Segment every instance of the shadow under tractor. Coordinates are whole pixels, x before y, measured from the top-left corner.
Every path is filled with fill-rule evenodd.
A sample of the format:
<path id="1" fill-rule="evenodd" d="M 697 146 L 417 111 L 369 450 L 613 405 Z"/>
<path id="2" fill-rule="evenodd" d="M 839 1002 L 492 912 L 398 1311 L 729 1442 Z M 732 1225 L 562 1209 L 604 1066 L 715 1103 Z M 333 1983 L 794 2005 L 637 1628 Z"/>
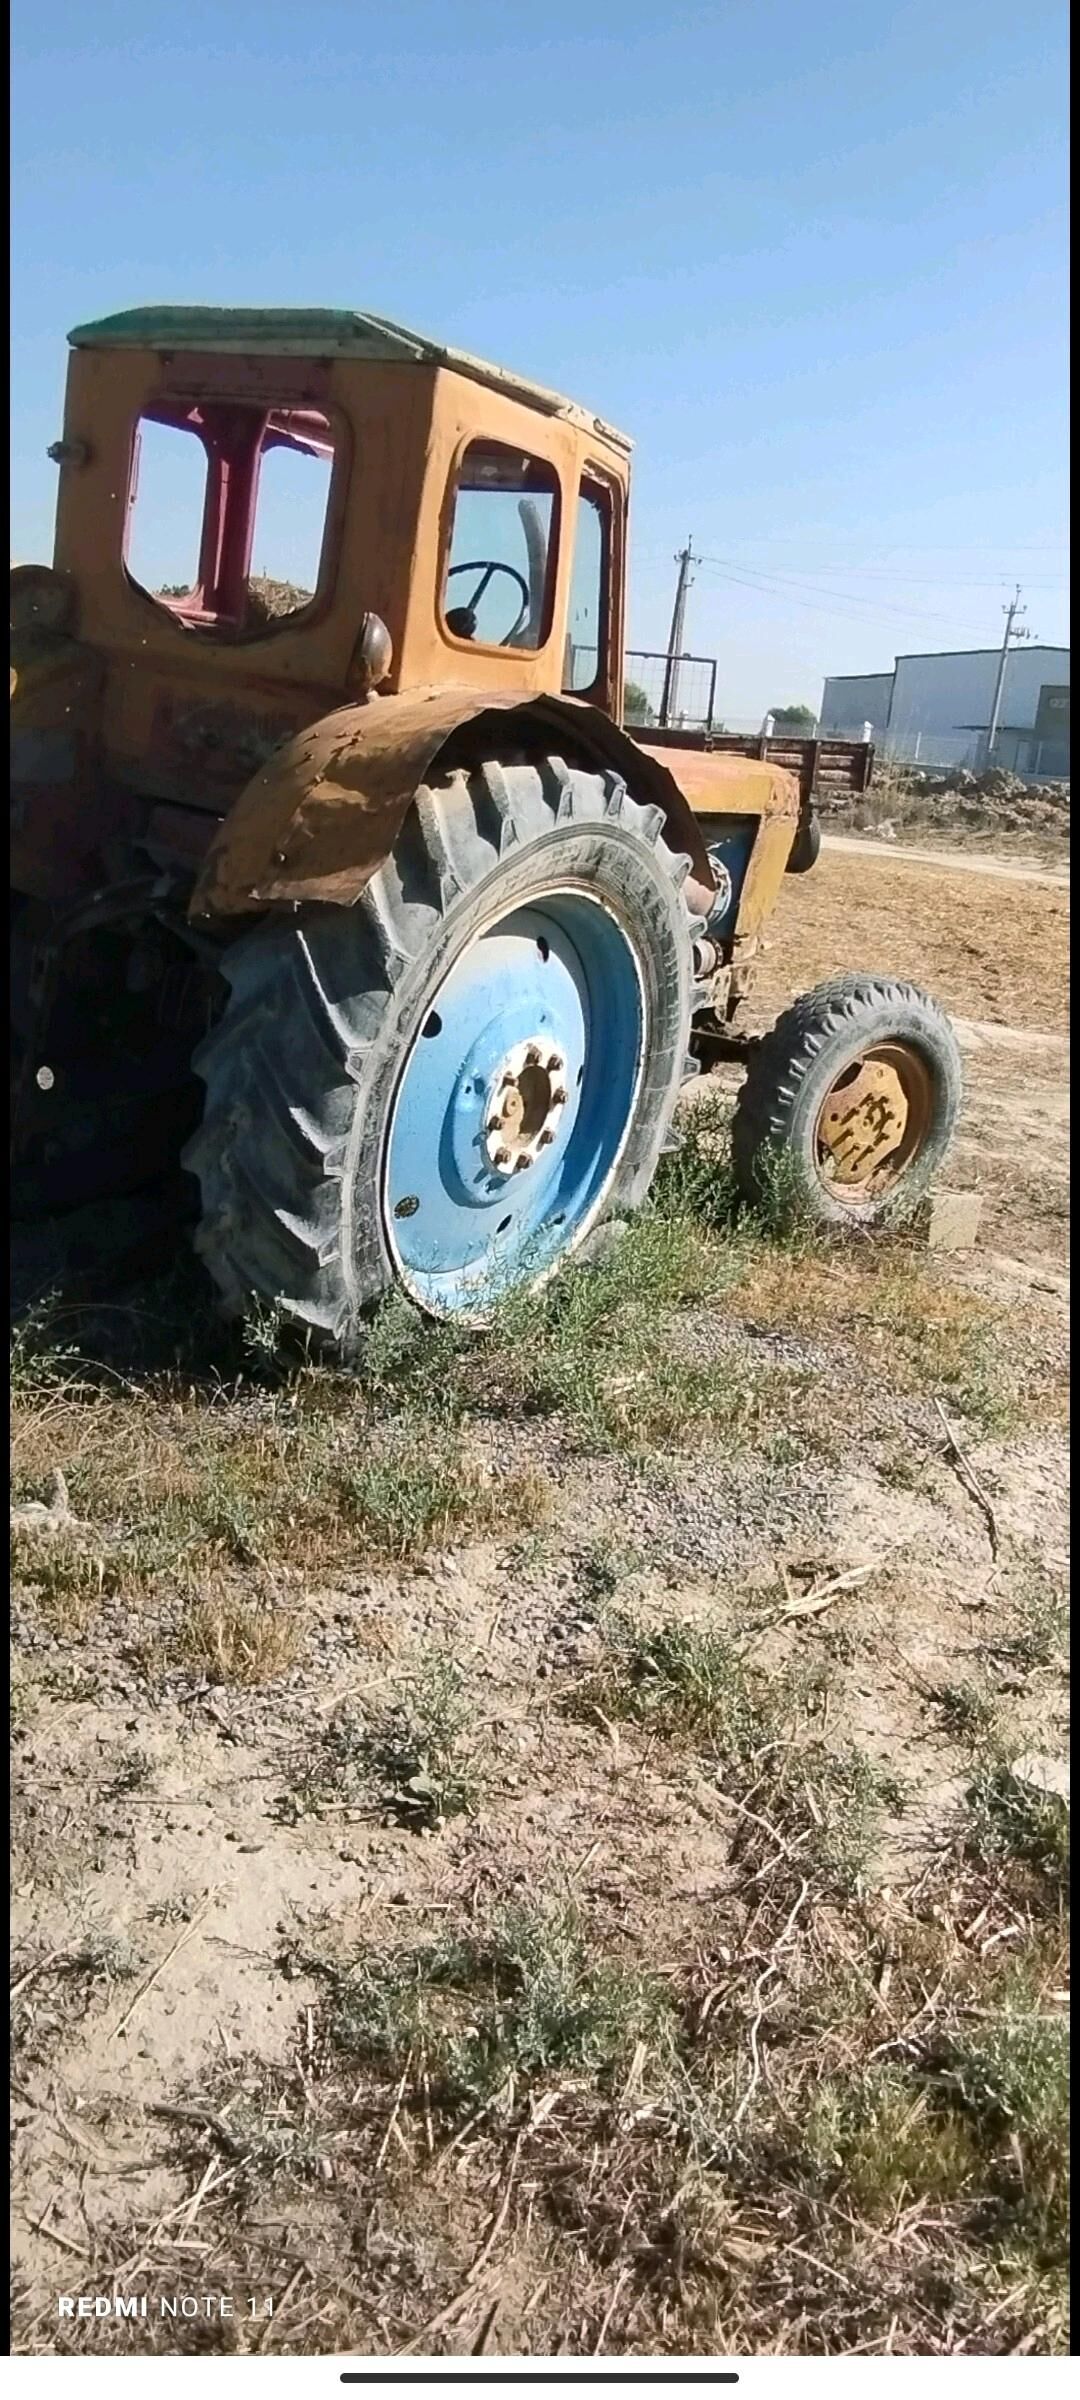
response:
<path id="1" fill-rule="evenodd" d="M 747 744 L 633 738 L 621 727 L 630 445 L 612 426 L 552 393 L 374 317 L 345 312 L 149 308 L 115 315 L 71 334 L 53 565 L 11 571 L 13 1184 L 15 1216 L 34 1219 L 178 1179 L 201 1255 L 228 1312 L 269 1303 L 285 1324 L 347 1360 L 364 1312 L 397 1284 L 426 1312 L 482 1322 L 496 1292 L 586 1256 L 648 1193 L 683 1084 L 711 1054 L 746 1058 L 732 1131 L 735 1170 L 748 1193 L 776 1151 L 823 1225 L 868 1227 L 912 1206 L 942 1159 L 957 1112 L 960 1062 L 946 1018 L 926 995 L 898 981 L 847 975 L 803 996 L 761 1041 L 739 1039 L 737 1015 L 782 877 L 814 864 L 813 781 Z M 870 753 L 834 744 L 857 787 Z M 256 570 L 269 557 L 296 581 L 271 583 Z"/>

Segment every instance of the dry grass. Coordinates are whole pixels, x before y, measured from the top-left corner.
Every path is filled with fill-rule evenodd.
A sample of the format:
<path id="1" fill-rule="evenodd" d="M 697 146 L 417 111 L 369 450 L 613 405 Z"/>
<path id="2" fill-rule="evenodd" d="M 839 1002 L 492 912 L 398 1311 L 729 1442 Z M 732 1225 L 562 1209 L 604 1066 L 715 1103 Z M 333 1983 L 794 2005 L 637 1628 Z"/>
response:
<path id="1" fill-rule="evenodd" d="M 289 2062 L 231 2061 L 166 2113 L 172 2155 L 201 2193 L 200 2222 L 229 2289 L 252 2279 L 267 2223 L 286 2224 L 316 2316 L 273 2320 L 263 2348 L 470 2353 L 489 2336 L 511 2351 L 637 2354 L 1065 2353 L 1068 2343 L 1067 1809 L 1036 1807 L 1005 1765 L 1018 1737 L 977 1707 L 960 1710 L 968 1783 L 939 1844 L 902 1885 L 881 1876 L 884 1830 L 903 1797 L 854 1743 L 825 1744 L 807 1713 L 808 1676 L 766 1671 L 719 1627 L 607 1615 L 604 1664 L 564 1696 L 573 1717 L 628 1728 L 653 1763 L 684 1758 L 730 1818 L 729 1869 L 694 1945 L 680 1946 L 661 1917 L 635 1930 L 614 1894 L 584 1902 L 567 1878 L 457 1894 L 421 1935 L 406 1921 L 399 1939 L 319 1919 L 287 1941 L 279 1963 L 305 1990 Z M 325 1731 L 324 1800 L 382 1797 L 402 1819 L 435 1830 L 453 1817 L 474 1749 L 465 1677 L 450 1658 L 415 1661 L 382 1708 L 335 1717 Z M 1032 1582 L 1005 1632 L 1050 1658 L 1060 1628 L 1047 1589 Z M 618 1591 L 621 1565 L 606 1549 L 582 1568 L 602 1608 Z M 231 2347 L 223 2327 L 204 2346 Z"/>
<path id="2" fill-rule="evenodd" d="M 103 1589 L 138 1594 L 166 1580 L 189 1589 L 219 1582 L 235 1568 L 271 1587 L 275 1576 L 330 1574 L 366 1558 L 411 1560 L 451 1539 L 540 1523 L 551 1503 L 544 1477 L 526 1466 L 492 1480 L 477 1436 L 485 1426 L 553 1418 L 577 1448 L 626 1452 L 641 1459 L 711 1443 L 775 1448 L 778 1456 L 828 1448 L 847 1401 L 855 1412 L 876 1372 L 884 1388 L 933 1393 L 982 1430 L 1005 1430 L 1021 1405 L 1029 1421 L 1041 1403 L 1036 1377 L 1017 1366 L 1006 1315 L 937 1273 L 898 1239 L 842 1247 L 822 1243 L 772 1194 L 767 1224 L 737 1211 L 724 1152 L 724 1112 L 711 1103 L 692 1112 L 682 1153 L 662 1175 L 654 1202 L 597 1270 L 565 1275 L 538 1296 L 508 1296 L 486 1338 L 424 1324 L 403 1301 L 391 1301 L 371 1324 L 355 1378 L 302 1363 L 284 1375 L 273 1360 L 273 1327 L 249 1328 L 249 1355 L 216 1370 L 204 1357 L 155 1368 L 97 1364 L 40 1322 L 19 1337 L 13 1361 L 12 1469 L 16 1492 L 34 1494 L 60 1469 L 76 1516 L 94 1528 L 94 1540 L 53 1540 L 48 1558 L 24 1543 L 18 1557 L 45 1613 L 76 1635 Z M 848 1392 L 839 1378 L 830 1411 L 821 1411 L 817 1371 L 761 1354 L 746 1339 L 700 1348 L 700 1326 L 720 1310 L 733 1331 L 843 1344 L 852 1357 Z"/>
<path id="3" fill-rule="evenodd" d="M 718 1919 L 712 1953 L 653 1965 L 570 1897 L 533 1891 L 454 1922 L 420 1945 L 303 1951 L 293 1962 L 323 1993 L 314 2045 L 308 2030 L 293 2070 L 230 2072 L 191 2111 L 208 2128 L 191 2166 L 200 2174 L 207 2141 L 225 2168 L 211 2214 L 216 2240 L 239 2260 L 273 2189 L 277 2211 L 305 2215 L 304 2192 L 321 2192 L 319 2238 L 339 2294 L 330 2314 L 341 2347 L 470 2350 L 499 2294 L 514 2349 L 673 2353 L 1002 2352 L 1066 2348 L 1067 2051 L 1060 1999 L 1065 1937 L 1054 1911 L 1017 1916 L 1007 1865 L 975 1894 L 949 1860 L 907 1894 L 843 1894 L 808 1852 L 768 1905 L 781 1823 L 791 1851 L 790 1820 L 765 1818 L 772 1830 L 763 1865 L 742 1861 L 734 1913 Z M 355 2262 L 350 2228 L 374 2205 L 396 2239 Z M 388 2267 L 419 2237 L 425 2261 L 415 2301 Z"/>
<path id="4" fill-rule="evenodd" d="M 1023 796 L 921 789 L 912 782 L 909 770 L 893 760 L 876 761 L 871 790 L 833 820 L 830 830 L 860 834 L 888 824 L 903 844 L 960 850 L 977 855 L 980 850 L 998 856 L 1045 856 L 1056 866 L 1068 866 L 1070 839 L 1070 804 L 1067 784 L 1052 803 Z"/>
<path id="5" fill-rule="evenodd" d="M 434 1648 L 398 1673 L 395 1689 L 382 1701 L 344 1705 L 333 1713 L 314 1745 L 308 1743 L 292 1762 L 288 1783 L 274 1804 L 280 1821 L 291 1823 L 356 1807 L 419 1832 L 430 1832 L 472 1811 L 487 1782 L 491 1766 L 474 1731 L 475 1705 L 469 1676 L 459 1660 Z"/>
<path id="6" fill-rule="evenodd" d="M 173 1648 L 176 1659 L 214 1684 L 263 1685 L 288 1672 L 302 1653 L 303 1638 L 299 1620 L 282 1609 L 229 1591 L 208 1589 L 191 1596 L 180 1619 Z"/>
<path id="7" fill-rule="evenodd" d="M 903 1813 L 903 1785 L 849 1741 L 827 1744 L 817 1730 L 820 1667 L 802 1665 L 767 1672 L 751 1655 L 756 1630 L 752 1622 L 738 1641 L 726 1625 L 663 1620 L 646 1625 L 616 1615 L 608 1623 L 605 1663 L 570 1699 L 571 1709 L 641 1726 L 652 1742 L 694 1754 L 699 1775 L 717 1788 L 721 1807 L 734 1812 L 731 1857 L 761 1888 L 763 1906 L 784 1913 L 802 1886 L 841 1898 L 865 1891 L 872 1876 L 885 1815 Z"/>
<path id="8" fill-rule="evenodd" d="M 839 1336 L 858 1350 L 860 1375 L 877 1373 L 891 1388 L 939 1394 L 985 1431 L 1005 1431 L 1014 1420 L 1023 1395 L 1020 1372 L 1010 1356 L 1006 1335 L 1007 1315 L 894 1243 L 841 1251 L 786 1254 L 762 1250 L 748 1259 L 730 1303 L 748 1323 L 777 1332 L 802 1332 L 814 1338 Z"/>
<path id="9" fill-rule="evenodd" d="M 1019 1412 L 1057 1403 L 1050 1381 L 1043 1390 L 1009 1337 L 1014 1317 L 954 1279 L 918 1247 L 918 1235 L 908 1230 L 859 1238 L 829 1237 L 807 1222 L 781 1172 L 765 1192 L 765 1221 L 737 1210 L 728 1165 L 728 1103 L 705 1093 L 685 1119 L 681 1150 L 660 1180 L 656 1208 L 674 1226 L 703 1225 L 713 1277 L 702 1284 L 723 1300 L 725 1314 L 752 1331 L 842 1344 L 851 1351 L 852 1384 L 864 1389 L 876 1374 L 883 1388 L 938 1394 L 985 1431 L 1005 1431 Z"/>
<path id="10" fill-rule="evenodd" d="M 62 2042 L 95 2011 L 108 2004 L 117 1988 L 135 1980 L 145 1963 L 142 1952 L 126 1931 L 91 1922 L 83 1926 L 77 1938 L 38 1957 L 16 1960 L 11 1991 L 9 2037 L 15 2083 L 36 2064 L 51 2065 Z"/>
<path id="11" fill-rule="evenodd" d="M 106 1584 L 104 1559 L 88 1547 L 83 1539 L 56 1534 L 44 1537 L 32 1533 L 14 1532 L 11 1544 L 11 1579 L 31 1590 L 41 1622 L 61 1641 L 77 1643 L 85 1637 L 98 1618 Z"/>
<path id="12" fill-rule="evenodd" d="M 34 1496 L 60 1468 L 82 1529 L 76 1538 L 22 1536 L 15 1545 L 14 1570 L 53 1629 L 77 1640 L 91 1622 L 104 1593 L 135 1597 L 159 1587 L 220 1591 L 231 1573 L 273 1595 L 283 1578 L 326 1574 L 372 1559 L 410 1560 L 456 1536 L 481 1536 L 511 1515 L 523 1528 L 541 1522 L 550 1502 L 546 1479 L 531 1469 L 504 1477 L 498 1487 L 453 1417 L 422 1414 L 405 1396 L 395 1407 L 340 1378 L 309 1368 L 281 1386 L 246 1379 L 231 1390 L 198 1388 L 171 1371 L 125 1388 L 69 1361 L 63 1376 L 20 1374 L 13 1400 L 12 1465 L 16 1494 Z M 192 1605 L 190 1642 L 203 1656 L 242 1659 L 253 1637 L 256 1651 L 284 1663 L 285 1626 L 264 1607 L 250 1626 L 243 1601 L 207 1599 Z"/>
<path id="13" fill-rule="evenodd" d="M 609 1899 L 586 1903 L 558 1882 L 453 1900 L 426 1935 L 309 1930 L 282 1957 L 301 1988 L 295 2045 L 287 2062 L 225 2061 L 159 2120 L 159 2138 L 183 2175 L 223 2289 L 262 2287 L 268 2226 L 287 2229 L 278 2293 L 301 2293 L 303 2308 L 280 2307 L 261 2339 L 265 2351 L 471 2353 L 495 2331 L 499 2350 L 643 2355 L 1063 2352 L 1067 2351 L 1067 2055 L 1062 2003 L 1068 1944 L 1059 1888 L 1031 1869 L 1028 1832 L 1007 1809 L 988 1840 L 985 1802 L 974 1781 L 945 1851 L 905 1889 L 884 1889 L 873 1867 L 880 1798 L 868 1761 L 806 1748 L 777 1775 L 777 1726 L 765 1698 L 731 1730 L 729 1663 L 665 1645 L 647 1654 L 665 1694 L 658 1707 L 638 1702 L 641 1650 L 629 1656 L 627 1711 L 646 1735 L 691 1748 L 737 1806 L 729 1885 L 687 1949 L 658 1920 L 644 1946 Z M 115 1969 L 107 1960 L 43 1971 L 38 1999 L 62 2011 Z M 93 2346 L 175 2347 L 177 2328 L 93 2328 Z M 856 1873 L 839 1872 L 831 1840 L 871 1795 Z M 233 2328 L 201 2329 L 200 2348 L 234 2347 Z M 82 2327 L 60 2335 L 61 2347 L 86 2348 Z M 134 2272 L 133 2288 L 153 2287 L 155 2267 Z M 356 1751 L 372 1767 L 369 1726 Z"/>

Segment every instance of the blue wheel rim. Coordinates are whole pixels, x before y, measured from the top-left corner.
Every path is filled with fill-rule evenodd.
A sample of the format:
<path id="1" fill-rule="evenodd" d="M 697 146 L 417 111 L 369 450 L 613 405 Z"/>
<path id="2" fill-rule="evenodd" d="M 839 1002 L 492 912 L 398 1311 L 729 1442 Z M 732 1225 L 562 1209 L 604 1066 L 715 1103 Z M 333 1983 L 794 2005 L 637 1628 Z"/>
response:
<path id="1" fill-rule="evenodd" d="M 433 995 L 405 1062 L 394 1102 L 384 1163 L 383 1204 L 389 1244 L 401 1282 L 425 1310 L 442 1315 L 483 1315 L 512 1287 L 542 1282 L 581 1239 L 602 1208 L 632 1126 L 644 1051 L 645 1013 L 640 963 L 629 936 L 608 907 L 581 891 L 554 891 L 497 921 L 469 943 Z"/>

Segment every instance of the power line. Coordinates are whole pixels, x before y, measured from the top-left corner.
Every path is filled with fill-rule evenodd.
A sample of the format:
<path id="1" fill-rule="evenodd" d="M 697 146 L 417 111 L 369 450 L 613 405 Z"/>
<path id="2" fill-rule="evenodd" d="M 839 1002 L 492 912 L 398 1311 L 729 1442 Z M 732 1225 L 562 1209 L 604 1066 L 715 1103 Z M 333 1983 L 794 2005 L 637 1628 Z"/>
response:
<path id="1" fill-rule="evenodd" d="M 938 544 L 922 544 L 906 542 L 889 545 L 884 554 L 885 563 L 893 554 L 912 557 L 921 555 L 934 556 L 978 557 L 989 556 L 1000 558 L 1002 549 L 1006 547 L 1010 555 L 1049 554 L 1058 555 L 1066 546 L 1063 540 L 1033 544 L 1023 544 L 1010 540 L 1004 545 L 1000 540 L 991 544 L 973 545 L 949 541 Z M 788 541 L 790 537 L 782 532 L 772 535 L 759 531 L 755 538 L 760 542 Z"/>
<path id="2" fill-rule="evenodd" d="M 932 616 L 927 612 L 890 607 L 853 594 L 835 594 L 813 586 L 765 580 L 760 574 L 732 568 L 720 568 L 710 561 L 712 571 L 718 579 L 817 614 L 828 614 L 846 621 L 915 624 L 938 623 L 948 630 L 965 633 L 978 640 L 981 647 L 987 647 L 984 628 L 975 629 L 964 621 Z M 804 591 L 819 592 L 816 598 L 802 597 Z"/>
<path id="3" fill-rule="evenodd" d="M 720 569 L 726 575 L 740 575 L 761 581 L 767 577 L 769 584 L 794 591 L 809 592 L 832 603 L 836 601 L 849 603 L 861 612 L 867 610 L 865 596 L 849 592 L 837 591 L 779 571 L 747 568 L 740 563 L 706 556 L 701 563 Z M 962 621 L 946 617 L 932 611 L 884 607 L 878 604 L 875 612 L 880 616 L 893 616 L 909 623 L 916 622 L 939 623 L 947 627 L 970 630 Z"/>
<path id="4" fill-rule="evenodd" d="M 860 579 L 897 583 L 909 583 L 932 589 L 1000 591 L 1008 585 L 1010 578 L 1006 573 L 992 577 L 970 577 L 959 575 L 948 577 L 899 573 L 883 567 L 862 566 L 854 561 L 839 565 L 826 565 L 797 569 L 796 573 L 802 576 L 845 574 Z M 1050 577 L 1028 577 L 1027 588 L 1049 589 L 1067 585 L 1070 579 L 1066 574 Z"/>
<path id="5" fill-rule="evenodd" d="M 861 580 L 917 584 L 920 588 L 1000 591 L 1016 579 L 1005 569 L 992 576 L 972 576 L 959 572 L 949 575 L 906 571 L 873 561 L 848 560 L 790 567 L 785 572 L 799 578 L 845 575 Z M 1064 570 L 1052 575 L 1028 575 L 1025 588 L 1049 589 L 1069 586 L 1070 574 Z M 784 579 L 785 569 L 772 569 L 765 563 L 758 569 L 752 563 L 735 560 L 729 563 L 740 571 L 763 574 Z M 642 563 L 654 563 L 669 554 L 653 544 L 642 548 L 635 544 L 634 555 Z M 1021 556 L 1023 546 L 1009 544 L 1007 554 L 1011 557 Z"/>

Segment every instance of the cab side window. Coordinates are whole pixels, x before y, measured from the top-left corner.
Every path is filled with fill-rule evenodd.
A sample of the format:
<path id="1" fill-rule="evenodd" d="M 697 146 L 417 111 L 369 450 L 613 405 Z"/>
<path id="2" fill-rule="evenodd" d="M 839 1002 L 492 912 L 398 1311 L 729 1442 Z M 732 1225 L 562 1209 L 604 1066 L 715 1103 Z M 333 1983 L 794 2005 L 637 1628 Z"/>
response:
<path id="1" fill-rule="evenodd" d="M 602 700 L 607 684 L 611 527 L 610 497 L 602 485 L 583 481 L 579 495 L 574 532 L 574 548 L 563 684 L 564 691 L 579 696 L 596 693 Z"/>
<path id="2" fill-rule="evenodd" d="M 267 631 L 310 607 L 322 576 L 336 451 L 334 429 L 322 411 L 171 398 L 165 393 L 138 419 L 133 438 L 124 549 L 125 569 L 137 587 L 166 607 L 175 625 L 206 638 L 233 639 Z"/>
<path id="3" fill-rule="evenodd" d="M 208 475 L 207 453 L 201 439 L 182 426 L 141 419 L 136 429 L 133 444 L 125 545 L 127 570 L 138 584 L 151 593 L 173 599 L 187 596 L 196 590 Z"/>

